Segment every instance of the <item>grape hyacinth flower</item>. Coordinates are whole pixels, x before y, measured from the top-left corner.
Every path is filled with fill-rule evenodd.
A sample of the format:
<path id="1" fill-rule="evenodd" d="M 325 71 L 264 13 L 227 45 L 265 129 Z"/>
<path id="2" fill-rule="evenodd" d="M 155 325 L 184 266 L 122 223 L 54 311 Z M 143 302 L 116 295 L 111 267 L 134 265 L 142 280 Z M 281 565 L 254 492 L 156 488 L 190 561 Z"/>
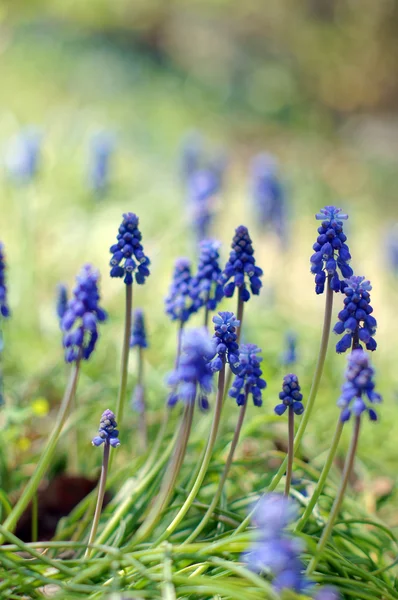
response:
<path id="1" fill-rule="evenodd" d="M 130 347 L 133 348 L 133 347 L 146 348 L 148 347 L 146 332 L 144 317 L 144 312 L 140 309 L 136 309 L 134 312 L 134 317 L 133 324 L 130 341 Z"/>
<path id="2" fill-rule="evenodd" d="M 64 284 L 60 283 L 57 287 L 56 312 L 58 317 L 61 322 L 67 310 L 68 304 L 68 292 L 67 288 Z"/>
<path id="3" fill-rule="evenodd" d="M 182 182 L 185 184 L 189 181 L 190 176 L 198 170 L 202 161 L 203 155 L 203 139 L 199 132 L 195 131 L 191 131 L 186 134 L 181 145 L 180 168 L 180 174 Z"/>
<path id="4" fill-rule="evenodd" d="M 133 213 L 124 213 L 123 220 L 118 230 L 117 243 L 111 246 L 110 251 L 112 255 L 110 263 L 111 268 L 110 277 L 120 278 L 124 277 L 124 283 L 130 286 L 133 282 L 133 274 L 134 272 L 137 284 L 144 284 L 146 279 L 150 273 L 149 268 L 150 260 L 144 253 L 141 242 L 142 236 L 138 227 L 139 223 L 138 217 Z"/>
<path id="5" fill-rule="evenodd" d="M 374 374 L 374 370 L 371 365 L 369 355 L 361 349 L 355 349 L 348 356 L 348 365 L 345 374 L 345 382 L 342 387 L 341 395 L 337 403 L 338 407 L 341 408 L 341 413 L 340 418 L 342 422 L 348 421 L 353 413 L 355 417 L 360 417 L 363 412 L 368 412 L 369 418 L 373 421 L 377 421 L 377 415 L 372 405 L 382 402 L 381 396 L 375 392 Z M 365 403 L 367 399 L 369 404 Z"/>
<path id="6" fill-rule="evenodd" d="M 387 233 L 386 231 L 386 246 L 387 258 L 391 269 L 396 276 L 398 273 L 398 223 L 395 223 Z"/>
<path id="7" fill-rule="evenodd" d="M 232 250 L 223 272 L 220 280 L 224 287 L 224 293 L 226 297 L 232 297 L 237 287 L 239 291 L 239 297 L 243 302 L 247 302 L 250 297 L 250 293 L 247 287 L 247 283 L 249 283 L 252 294 L 259 295 L 262 284 L 260 278 L 264 272 L 260 268 L 255 265 L 254 251 L 247 227 L 242 225 L 237 228 L 231 245 Z"/>
<path id="8" fill-rule="evenodd" d="M 7 318 L 10 316 L 10 312 L 8 304 L 7 295 L 7 287 L 5 279 L 6 267 L 5 257 L 4 250 L 4 246 L 2 242 L 0 242 L 0 313 L 2 317 Z"/>
<path id="9" fill-rule="evenodd" d="M 256 537 L 250 549 L 244 553 L 243 558 L 248 565 L 250 569 L 258 573 L 268 573 L 272 578 L 272 585 L 279 594 L 283 590 L 291 590 L 297 593 L 307 593 L 312 584 L 304 575 L 304 565 L 299 555 L 304 551 L 303 542 L 298 538 L 294 538 L 288 527 L 295 519 L 297 515 L 297 507 L 293 501 L 278 494 L 268 494 L 258 501 L 253 518 L 256 529 Z"/>
<path id="10" fill-rule="evenodd" d="M 211 392 L 213 375 L 208 362 L 214 357 L 214 345 L 205 328 L 194 328 L 184 332 L 182 340 L 182 351 L 179 363 L 174 372 L 169 376 L 168 383 L 172 386 L 173 390 L 168 399 L 168 406 L 174 406 L 179 399 L 185 403 L 194 403 L 197 398 L 200 407 L 204 409 L 208 407 L 207 395 Z"/>
<path id="11" fill-rule="evenodd" d="M 347 238 L 343 230 L 343 221 L 348 219 L 348 215 L 342 213 L 341 209 L 334 206 L 325 206 L 316 216 L 316 220 L 322 220 L 321 226 L 318 229 L 318 235 L 316 243 L 313 246 L 314 253 L 311 257 L 311 271 L 315 276 L 315 288 L 316 294 L 322 294 L 324 290 L 327 275 L 330 276 L 330 286 L 333 291 L 338 292 L 341 290 L 341 282 L 339 278 L 338 269 L 344 279 L 353 276 L 353 271 L 349 264 L 351 257 L 348 247 L 346 243 Z"/>
<path id="12" fill-rule="evenodd" d="M 188 197 L 188 204 L 193 226 L 199 241 L 203 240 L 209 236 L 209 231 L 213 218 L 215 210 L 215 197 L 220 191 L 220 180 L 219 175 L 212 170 L 208 168 L 196 171 L 189 177 L 187 189 Z"/>
<path id="13" fill-rule="evenodd" d="M 182 324 L 186 322 L 194 311 L 191 295 L 191 284 L 192 280 L 191 271 L 191 261 L 186 258 L 178 258 L 175 263 L 172 282 L 170 286 L 168 295 L 165 300 L 165 311 L 172 321 L 178 320 Z"/>
<path id="14" fill-rule="evenodd" d="M 120 444 L 118 437 L 117 423 L 116 422 L 114 413 L 110 409 L 106 409 L 103 413 L 101 417 L 99 428 L 99 434 L 93 438 L 92 443 L 93 445 L 98 447 L 105 443 L 113 447 L 118 447 Z"/>
<path id="15" fill-rule="evenodd" d="M 345 294 L 344 303 L 344 309 L 338 313 L 338 320 L 333 330 L 336 334 L 340 335 L 347 332 L 336 345 L 336 351 L 340 353 L 344 352 L 350 348 L 353 342 L 355 348 L 361 347 L 359 342 L 363 342 L 368 350 L 373 351 L 377 348 L 377 344 L 373 336 L 375 335 L 377 324 L 376 319 L 370 314 L 374 311 L 370 303 L 370 292 L 372 288 L 371 284 L 362 276 L 352 276 L 344 282 L 343 294 Z"/>
<path id="16" fill-rule="evenodd" d="M 238 373 L 239 364 L 239 346 L 237 342 L 237 328 L 240 324 L 232 312 L 220 312 L 211 319 L 215 325 L 215 332 L 213 338 L 216 350 L 216 354 L 210 363 L 210 369 L 214 372 L 220 371 L 227 362 L 234 374 Z"/>
<path id="17" fill-rule="evenodd" d="M 224 296 L 223 287 L 219 281 L 221 273 L 219 265 L 219 251 L 220 243 L 212 240 L 202 240 L 200 243 L 200 251 L 197 274 L 192 278 L 190 286 L 190 293 L 193 303 L 193 307 L 195 311 L 199 310 L 204 305 L 207 311 L 215 310 L 218 304 Z"/>
<path id="18" fill-rule="evenodd" d="M 259 354 L 262 350 L 254 344 L 243 344 L 240 346 L 239 361 L 240 364 L 235 378 L 232 387 L 229 391 L 229 396 L 235 398 L 238 406 L 244 405 L 246 398 L 251 394 L 255 406 L 262 407 L 262 391 L 267 386 L 266 382 L 262 377 L 262 372 L 260 365 L 262 358 Z"/>
<path id="19" fill-rule="evenodd" d="M 109 183 L 109 178 L 110 162 L 114 146 L 114 141 L 112 136 L 106 132 L 99 132 L 94 135 L 90 141 L 89 154 L 89 163 L 88 168 L 89 186 L 96 194 L 100 195 L 104 193 L 108 187 Z"/>
<path id="20" fill-rule="evenodd" d="M 271 226 L 280 238 L 284 238 L 286 222 L 286 217 L 285 196 L 283 188 L 278 172 L 278 165 L 276 160 L 273 156 L 263 153 L 254 157 L 251 164 L 251 182 L 252 194 L 261 227 L 267 226 Z"/>
<path id="21" fill-rule="evenodd" d="M 28 127 L 17 134 L 11 139 L 5 157 L 5 165 L 9 175 L 16 183 L 29 183 L 36 175 L 38 171 L 40 156 L 40 150 L 41 136 L 38 131 L 33 128 Z"/>
<path id="22" fill-rule="evenodd" d="M 288 332 L 285 337 L 286 349 L 283 353 L 281 357 L 281 365 L 288 366 L 297 363 L 297 350 L 296 352 L 297 344 L 297 335 L 291 332 Z"/>
<path id="23" fill-rule="evenodd" d="M 94 349 L 98 338 L 98 322 L 104 322 L 107 318 L 107 314 L 99 305 L 100 296 L 98 290 L 99 272 L 87 263 L 82 269 L 76 278 L 77 284 L 73 291 L 73 297 L 69 300 L 66 311 L 62 319 L 61 324 L 64 334 L 63 344 L 65 348 L 65 360 L 70 363 L 78 361 L 82 358 L 88 361 Z"/>
<path id="24" fill-rule="evenodd" d="M 305 411 L 302 402 L 303 397 L 300 391 L 300 387 L 297 375 L 293 374 L 288 374 L 283 378 L 282 390 L 279 394 L 279 399 L 283 401 L 275 407 L 275 413 L 280 416 L 284 414 L 288 407 L 292 407 L 295 414 L 300 415 Z"/>

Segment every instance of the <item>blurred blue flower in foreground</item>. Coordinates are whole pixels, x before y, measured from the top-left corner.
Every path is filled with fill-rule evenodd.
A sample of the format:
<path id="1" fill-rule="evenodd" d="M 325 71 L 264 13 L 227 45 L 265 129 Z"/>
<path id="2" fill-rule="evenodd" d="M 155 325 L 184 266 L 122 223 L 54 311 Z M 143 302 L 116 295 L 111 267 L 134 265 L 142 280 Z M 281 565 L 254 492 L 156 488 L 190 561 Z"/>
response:
<path id="1" fill-rule="evenodd" d="M 113 447 L 117 447 L 121 444 L 118 438 L 119 431 L 117 429 L 117 425 L 114 413 L 110 409 L 106 409 L 103 413 L 101 417 L 99 429 L 99 435 L 93 438 L 92 443 L 93 445 L 98 447 L 104 443 L 109 443 Z"/>
<path id="2" fill-rule="evenodd" d="M 133 273 L 135 273 L 135 279 L 138 284 L 144 284 L 146 279 L 150 273 L 149 269 L 150 259 L 146 257 L 141 243 L 142 235 L 138 227 L 139 223 L 138 217 L 133 213 L 124 213 L 123 220 L 118 230 L 117 243 L 111 246 L 110 251 L 112 255 L 110 263 L 111 269 L 110 276 L 114 278 L 120 278 L 124 277 L 124 283 L 130 286 L 133 282 Z"/>
<path id="3" fill-rule="evenodd" d="M 76 278 L 77 284 L 73 291 L 73 297 L 69 300 L 66 311 L 62 319 L 61 326 L 64 332 L 63 344 L 65 348 L 65 360 L 70 363 L 82 359 L 88 360 L 94 350 L 98 337 L 98 323 L 107 320 L 107 313 L 99 306 L 100 295 L 98 290 L 99 272 L 90 265 L 86 264 L 82 269 Z"/>
<path id="4" fill-rule="evenodd" d="M 110 161 L 114 150 L 114 138 L 109 132 L 98 132 L 91 137 L 89 148 L 88 175 L 90 188 L 99 195 L 104 194 L 109 186 Z"/>
<path id="5" fill-rule="evenodd" d="M 255 540 L 249 550 L 243 555 L 243 559 L 253 571 L 269 575 L 272 579 L 273 586 L 279 593 L 286 588 L 297 593 L 307 593 L 312 584 L 305 576 L 303 563 L 300 556 L 304 549 L 301 540 L 293 537 L 292 533 L 288 531 L 289 524 L 297 518 L 297 507 L 290 499 L 277 494 L 268 494 L 259 500 L 255 510 L 253 520 L 256 527 Z"/>
<path id="6" fill-rule="evenodd" d="M 134 316 L 132 329 L 130 341 L 130 348 L 137 346 L 141 348 L 146 348 L 148 347 L 144 317 L 144 312 L 140 309 L 136 309 L 133 316 Z"/>
<path id="7" fill-rule="evenodd" d="M 296 334 L 292 332 L 288 332 L 285 337 L 285 342 L 286 348 L 281 357 L 281 364 L 285 366 L 294 365 L 297 361 L 297 338 Z"/>
<path id="8" fill-rule="evenodd" d="M 191 272 L 191 261 L 187 258 L 178 258 L 175 262 L 173 277 L 167 297 L 165 299 L 165 311 L 172 321 L 177 320 L 184 324 L 189 318 L 194 310 L 191 295 L 191 283 L 192 279 Z"/>
<path id="9" fill-rule="evenodd" d="M 224 365 L 228 363 L 233 373 L 236 373 L 239 366 L 239 346 L 237 342 L 237 329 L 240 323 L 232 312 L 220 312 L 211 319 L 215 325 L 215 331 L 213 339 L 216 349 L 216 354 L 210 363 L 210 367 L 213 372 L 217 372 L 221 370 Z"/>
<path id="10" fill-rule="evenodd" d="M 282 183 L 278 171 L 278 164 L 276 159 L 271 155 L 263 153 L 253 157 L 251 164 L 251 184 L 252 194 L 261 227 L 269 226 L 282 240 L 285 236 L 286 224 L 286 207 L 285 196 Z"/>
<path id="11" fill-rule="evenodd" d="M 5 277 L 6 267 L 4 251 L 4 246 L 2 242 L 0 242 L 0 312 L 1 316 L 5 318 L 9 317 L 10 313 L 7 297 L 7 289 Z"/>
<path id="12" fill-rule="evenodd" d="M 341 597 L 339 592 L 336 588 L 329 586 L 327 586 L 319 590 L 315 597 L 315 600 L 340 600 Z"/>
<path id="13" fill-rule="evenodd" d="M 354 339 L 354 347 L 358 345 L 360 341 L 365 343 L 368 350 L 372 351 L 376 350 L 377 344 L 373 337 L 375 335 L 377 324 L 376 319 L 370 314 L 374 311 L 370 303 L 370 292 L 372 288 L 371 284 L 362 276 L 353 276 L 343 282 L 346 284 L 343 290 L 346 297 L 344 300 L 344 309 L 337 314 L 339 320 L 334 327 L 333 331 L 339 335 L 346 333 L 336 345 L 336 350 L 339 354 L 349 349 Z"/>
<path id="14" fill-rule="evenodd" d="M 12 137 L 7 148 L 5 158 L 5 167 L 11 179 L 18 183 L 28 183 L 37 175 L 40 158 L 41 141 L 42 137 L 40 133 L 33 128 L 28 127 Z"/>
<path id="15" fill-rule="evenodd" d="M 293 374 L 288 374 L 283 378 L 282 390 L 279 394 L 279 399 L 283 401 L 275 407 L 275 413 L 280 416 L 284 414 L 288 407 L 292 406 L 295 414 L 300 415 L 303 413 L 304 409 L 302 402 L 303 397 L 300 390 L 301 390 L 297 375 Z"/>
<path id="16" fill-rule="evenodd" d="M 221 269 L 219 265 L 219 251 L 220 243 L 212 240 L 204 240 L 200 242 L 200 251 L 197 274 L 191 279 L 191 289 L 190 293 L 193 303 L 194 310 L 198 311 L 203 305 L 209 310 L 215 310 L 218 304 L 224 295 L 222 284 L 220 282 Z"/>
<path id="17" fill-rule="evenodd" d="M 58 317 L 61 322 L 66 312 L 68 303 L 68 292 L 67 287 L 61 283 L 57 285 L 56 298 L 56 312 Z"/>
<path id="18" fill-rule="evenodd" d="M 386 243 L 387 256 L 390 267 L 395 274 L 398 275 L 398 223 L 396 223 L 390 230 L 387 234 Z"/>
<path id="19" fill-rule="evenodd" d="M 239 351 L 239 365 L 235 379 L 229 392 L 229 396 L 236 399 L 238 406 L 242 406 L 245 402 L 246 395 L 252 395 L 254 405 L 260 407 L 262 404 L 262 391 L 267 386 L 266 382 L 262 377 L 262 372 L 260 365 L 262 358 L 259 354 L 262 350 L 254 344 L 241 344 Z"/>
<path id="20" fill-rule="evenodd" d="M 338 269 L 341 273 L 343 278 L 348 278 L 353 275 L 353 271 L 348 263 L 351 257 L 347 244 L 345 243 L 347 238 L 343 231 L 343 220 L 348 219 L 348 215 L 342 213 L 341 209 L 334 206 L 325 206 L 316 216 L 316 220 L 322 220 L 321 226 L 318 229 L 318 235 L 316 243 L 313 246 L 314 253 L 311 257 L 311 271 L 315 276 L 315 288 L 316 294 L 323 294 L 327 276 L 330 276 L 330 285 L 334 292 L 339 292 L 341 289 L 341 284 L 338 273 Z"/>
<path id="21" fill-rule="evenodd" d="M 221 276 L 220 280 L 224 287 L 224 293 L 226 297 L 232 297 L 236 288 L 238 288 L 240 299 L 246 303 L 250 297 L 250 293 L 247 287 L 247 281 L 249 282 L 251 291 L 254 295 L 259 295 L 262 284 L 260 278 L 263 273 L 262 269 L 255 265 L 254 251 L 249 233 L 247 227 L 241 225 L 236 230 L 231 246 L 232 249 L 227 263 Z"/>
<path id="22" fill-rule="evenodd" d="M 178 366 L 168 379 L 169 386 L 172 386 L 173 390 L 169 397 L 168 402 L 169 406 L 173 406 L 178 400 L 188 403 L 194 402 L 197 398 L 200 407 L 204 409 L 208 407 L 207 395 L 211 392 L 213 375 L 208 362 L 214 357 L 215 347 L 206 329 L 204 328 L 195 328 L 186 330 L 183 335 L 182 342 L 182 351 Z"/>
<path id="23" fill-rule="evenodd" d="M 341 395 L 337 403 L 338 407 L 342 409 L 340 418 L 343 422 L 349 420 L 352 412 L 357 417 L 361 416 L 363 412 L 367 411 L 371 420 L 373 421 L 377 420 L 377 415 L 372 405 L 380 403 L 382 399 L 380 395 L 374 391 L 375 385 L 373 380 L 374 376 L 374 370 L 371 365 L 369 355 L 361 349 L 355 349 L 348 356 L 348 365 L 345 374 L 345 382 L 342 387 Z M 369 405 L 365 402 L 366 398 L 369 402 Z"/>

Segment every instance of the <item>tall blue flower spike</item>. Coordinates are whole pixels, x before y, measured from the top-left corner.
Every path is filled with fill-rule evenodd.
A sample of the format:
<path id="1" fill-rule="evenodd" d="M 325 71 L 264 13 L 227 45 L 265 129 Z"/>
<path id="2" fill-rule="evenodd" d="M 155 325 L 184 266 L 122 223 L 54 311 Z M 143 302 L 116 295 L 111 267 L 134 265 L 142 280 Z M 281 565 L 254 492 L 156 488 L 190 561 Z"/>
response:
<path id="1" fill-rule="evenodd" d="M 210 363 L 210 367 L 213 372 L 219 372 L 226 363 L 230 364 L 231 371 L 236 374 L 240 365 L 239 358 L 239 346 L 237 342 L 237 329 L 240 323 L 232 312 L 220 312 L 211 319 L 215 325 L 215 332 L 213 338 L 216 350 L 216 354 Z"/>
<path id="2" fill-rule="evenodd" d="M 373 407 L 382 401 L 381 395 L 375 392 L 374 371 L 371 365 L 369 355 L 361 349 L 355 349 L 347 357 L 348 363 L 345 375 L 345 381 L 342 387 L 341 395 L 337 403 L 338 407 L 342 409 L 340 418 L 342 422 L 349 420 L 352 414 L 357 417 L 361 416 L 363 412 L 368 412 L 369 418 L 373 421 L 377 421 L 377 414 Z"/>
<path id="3" fill-rule="evenodd" d="M 144 284 L 150 273 L 149 268 L 150 260 L 144 253 L 143 247 L 141 243 L 142 236 L 138 226 L 139 224 L 139 218 L 133 213 L 124 213 L 123 220 L 118 230 L 117 243 L 111 246 L 110 251 L 112 255 L 110 263 L 111 268 L 110 272 L 110 276 L 116 278 L 124 278 L 124 282 L 127 286 L 133 283 L 133 273 L 137 284 Z"/>
<path id="4" fill-rule="evenodd" d="M 339 312 L 338 316 L 338 320 L 333 330 L 336 334 L 341 335 L 346 332 L 336 345 L 336 351 L 340 353 L 344 352 L 350 348 L 353 343 L 358 348 L 359 342 L 363 342 L 368 350 L 373 351 L 378 347 L 373 335 L 376 333 L 377 321 L 371 314 L 374 310 L 370 304 L 370 292 L 372 288 L 371 283 L 361 276 L 353 276 L 345 280 L 343 290 L 346 297 L 344 299 L 344 309 Z"/>
<path id="5" fill-rule="evenodd" d="M 220 190 L 220 180 L 218 175 L 211 169 L 201 169 L 191 174 L 188 180 L 187 190 L 188 196 L 188 204 L 193 227 L 196 233 L 198 241 L 200 241 L 208 237 L 211 224 L 213 220 L 215 209 L 215 197 Z"/>
<path id="6" fill-rule="evenodd" d="M 100 195 L 105 193 L 109 185 L 109 178 L 111 158 L 114 148 L 114 139 L 112 135 L 104 131 L 94 134 L 90 141 L 88 171 L 89 186 L 96 194 Z"/>
<path id="7" fill-rule="evenodd" d="M 266 382 L 262 377 L 262 372 L 260 365 L 262 358 L 259 354 L 262 350 L 254 344 L 243 344 L 240 346 L 239 361 L 239 365 L 235 379 L 229 392 L 229 396 L 235 399 L 238 405 L 241 406 L 245 403 L 245 395 L 252 396 L 254 405 L 259 407 L 262 406 L 262 392 L 267 386 Z"/>
<path id="8" fill-rule="evenodd" d="M 263 153 L 254 157 L 251 164 L 251 182 L 252 194 L 261 227 L 267 226 L 273 229 L 281 239 L 285 239 L 286 225 L 286 204 L 284 190 L 279 176 L 277 160 L 273 156 Z"/>
<path id="9" fill-rule="evenodd" d="M 334 206 L 325 206 L 316 216 L 316 220 L 322 220 L 321 226 L 318 229 L 318 235 L 316 243 L 313 246 L 314 253 L 311 257 L 311 271 L 315 276 L 315 288 L 316 294 L 323 294 L 327 277 L 330 276 L 330 285 L 333 291 L 337 292 L 341 291 L 341 283 L 338 272 L 340 272 L 343 278 L 348 278 L 353 275 L 353 271 L 349 263 L 351 256 L 346 242 L 347 238 L 343 230 L 343 221 L 348 219 L 348 215 L 342 213 L 341 209 Z"/>
<path id="10" fill-rule="evenodd" d="M 77 284 L 74 289 L 72 298 L 69 300 L 67 309 L 61 321 L 61 327 L 64 331 L 63 344 L 65 348 L 65 360 L 70 363 L 82 359 L 88 360 L 95 348 L 98 337 L 98 323 L 103 322 L 107 319 L 107 314 L 99 305 L 100 296 L 98 288 L 99 272 L 90 265 L 85 265 L 79 274 L 76 278 Z"/>
<path id="11" fill-rule="evenodd" d="M 191 284 L 192 280 L 191 269 L 191 261 L 186 258 L 178 258 L 175 263 L 172 282 L 169 289 L 169 292 L 165 300 L 165 311 L 172 321 L 178 320 L 182 323 L 186 322 L 195 310 L 191 295 Z"/>
<path id="12" fill-rule="evenodd" d="M 247 302 L 251 296 L 247 285 L 249 284 L 252 294 L 259 295 L 262 284 L 260 278 L 264 272 L 255 264 L 254 251 L 247 227 L 241 225 L 236 230 L 231 246 L 232 249 L 227 263 L 221 276 L 220 280 L 224 287 L 224 293 L 226 297 L 232 297 L 237 287 L 241 301 Z"/>
<path id="13" fill-rule="evenodd" d="M 143 348 L 148 348 L 145 323 L 144 317 L 144 313 L 142 309 L 136 309 L 133 316 L 134 316 L 132 329 L 130 341 L 130 347 L 132 348 L 136 346 Z"/>
<path id="14" fill-rule="evenodd" d="M 99 434 L 93 438 L 92 443 L 93 445 L 98 447 L 105 443 L 109 443 L 111 447 L 117 447 L 120 445 L 120 441 L 118 438 L 119 431 L 117 429 L 117 425 L 114 413 L 110 409 L 106 409 L 103 413 L 101 417 L 99 429 Z"/>
<path id="15" fill-rule="evenodd" d="M 275 407 L 275 413 L 280 416 L 284 414 L 288 407 L 292 406 L 295 414 L 300 415 L 304 412 L 304 407 L 302 401 L 303 398 L 297 375 L 293 374 L 288 374 L 283 378 L 282 390 L 279 394 L 279 398 L 282 402 Z"/>
<path id="16" fill-rule="evenodd" d="M 260 573 L 264 571 L 270 571 L 273 577 L 272 585 L 279 594 L 283 590 L 291 590 L 299 594 L 307 593 L 312 585 L 305 575 L 305 568 L 300 556 L 304 550 L 302 539 L 293 536 L 287 527 L 297 518 L 297 505 L 290 499 L 277 494 L 268 494 L 258 501 L 254 514 L 255 539 L 248 551 L 243 555 L 243 559 L 253 571 Z"/>
<path id="17" fill-rule="evenodd" d="M 61 283 L 57 287 L 56 308 L 56 312 L 58 317 L 61 322 L 67 310 L 68 304 L 68 291 L 65 285 Z"/>
<path id="18" fill-rule="evenodd" d="M 197 274 L 192 278 L 190 286 L 190 293 L 193 303 L 193 307 L 195 311 L 199 310 L 203 305 L 209 310 L 215 310 L 224 295 L 223 287 L 220 281 L 221 270 L 219 264 L 219 251 L 220 243 L 212 240 L 203 240 L 200 244 L 200 252 Z"/>

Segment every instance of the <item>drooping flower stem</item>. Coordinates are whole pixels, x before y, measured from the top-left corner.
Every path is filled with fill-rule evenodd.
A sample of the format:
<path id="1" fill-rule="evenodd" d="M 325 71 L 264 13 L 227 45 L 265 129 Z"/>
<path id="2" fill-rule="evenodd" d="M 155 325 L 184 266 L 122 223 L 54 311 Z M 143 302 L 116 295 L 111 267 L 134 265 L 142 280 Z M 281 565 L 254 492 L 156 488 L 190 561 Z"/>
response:
<path id="1" fill-rule="evenodd" d="M 225 363 L 219 373 L 217 394 L 212 426 L 209 436 L 204 457 L 198 475 L 189 495 L 173 520 L 164 533 L 157 542 L 163 541 L 171 535 L 187 513 L 198 493 L 205 477 L 210 462 L 218 432 L 222 410 L 225 381 Z"/>
<path id="2" fill-rule="evenodd" d="M 33 497 L 51 461 L 61 432 L 64 424 L 73 398 L 76 390 L 79 373 L 80 362 L 78 359 L 72 366 L 69 381 L 62 401 L 60 406 L 54 427 L 48 440 L 45 448 L 42 453 L 36 468 L 24 491 L 2 526 L 9 531 L 13 531 L 19 519 Z M 0 535 L 0 543 L 4 542 Z"/>
<path id="3" fill-rule="evenodd" d="M 322 553 L 331 534 L 334 524 L 339 512 L 353 467 L 358 443 L 361 421 L 360 415 L 355 418 L 353 433 L 349 450 L 346 459 L 339 488 L 332 507 L 327 524 L 323 530 L 322 535 L 319 541 L 314 555 L 307 569 L 307 575 L 311 574 L 315 569 L 322 555 Z"/>
<path id="4" fill-rule="evenodd" d="M 235 451 L 238 444 L 240 435 L 246 412 L 248 400 L 248 390 L 246 387 L 245 394 L 245 400 L 243 405 L 241 406 L 237 423 L 228 456 L 224 468 L 223 473 L 218 485 L 217 490 L 209 507 L 205 515 L 199 524 L 182 545 L 183 545 L 193 542 L 203 530 L 211 518 L 214 510 L 218 503 L 220 498 L 228 475 L 233 461 Z"/>
<path id="5" fill-rule="evenodd" d="M 179 434 L 175 445 L 173 454 L 166 470 L 159 494 L 150 511 L 133 538 L 132 542 L 138 543 L 145 539 L 153 530 L 161 517 L 162 511 L 169 501 L 171 497 L 184 457 L 191 429 L 195 405 L 194 401 L 186 404 L 179 429 Z"/>
<path id="6" fill-rule="evenodd" d="M 339 417 L 327 458 L 312 496 L 308 504 L 295 529 L 297 531 L 302 531 L 305 525 L 310 517 L 315 506 L 322 492 L 331 468 L 335 457 L 340 440 L 344 424 Z"/>
<path id="7" fill-rule="evenodd" d="M 101 473 L 98 491 L 97 502 L 94 517 L 90 534 L 88 542 L 88 546 L 85 553 L 85 558 L 89 558 L 91 553 L 90 545 L 94 543 L 97 531 L 104 500 L 109 460 L 110 449 L 110 445 L 109 440 L 106 440 L 104 444 L 103 463 L 102 461 Z"/>
<path id="8" fill-rule="evenodd" d="M 122 350 L 121 369 L 120 383 L 117 402 L 116 413 L 116 420 L 118 423 L 122 423 L 126 393 L 128 368 L 130 341 L 132 318 L 133 286 L 132 284 L 127 284 L 125 287 L 126 292 L 125 297 L 125 312 L 124 333 Z"/>
<path id="9" fill-rule="evenodd" d="M 288 411 L 288 441 L 287 462 L 287 466 L 284 495 L 287 497 L 289 496 L 290 488 L 292 477 L 293 466 L 294 452 L 294 412 L 293 407 L 294 406 L 290 405 Z"/>

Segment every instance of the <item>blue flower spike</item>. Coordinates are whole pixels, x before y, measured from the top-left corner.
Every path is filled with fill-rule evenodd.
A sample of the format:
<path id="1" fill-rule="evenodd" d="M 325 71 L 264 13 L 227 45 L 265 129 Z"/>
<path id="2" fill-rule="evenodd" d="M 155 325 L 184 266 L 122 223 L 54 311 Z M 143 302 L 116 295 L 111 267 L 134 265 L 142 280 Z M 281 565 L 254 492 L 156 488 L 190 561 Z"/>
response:
<path id="1" fill-rule="evenodd" d="M 361 349 L 355 349 L 347 357 L 348 363 L 345 375 L 345 381 L 342 387 L 341 394 L 337 404 L 341 411 L 340 418 L 342 422 L 348 421 L 352 414 L 357 417 L 361 417 L 362 413 L 367 412 L 371 421 L 377 421 L 377 414 L 374 408 L 374 404 L 379 404 L 382 400 L 381 396 L 375 391 L 374 374 L 374 370 L 371 365 L 369 355 Z"/>
<path id="2" fill-rule="evenodd" d="M 114 413 L 110 409 L 106 409 L 103 413 L 101 417 L 99 429 L 99 434 L 93 438 L 92 445 L 96 446 L 100 446 L 105 443 L 108 443 L 111 447 L 115 448 L 120 445 L 120 441 L 118 438 L 119 432 L 117 429 L 117 425 Z"/>
<path id="3" fill-rule="evenodd" d="M 254 251 L 249 233 L 247 227 L 242 225 L 237 228 L 232 242 L 230 255 L 223 272 L 220 280 L 224 287 L 224 293 L 226 297 L 232 297 L 237 287 L 241 301 L 247 302 L 250 298 L 250 292 L 255 295 L 259 295 L 262 284 L 260 277 L 263 275 L 263 271 L 255 264 Z"/>
<path id="4" fill-rule="evenodd" d="M 259 354 L 262 350 L 254 344 L 243 344 L 240 346 L 239 361 L 239 366 L 235 379 L 229 392 L 229 396 L 235 399 L 238 406 L 244 405 L 246 396 L 252 395 L 254 405 L 258 407 L 262 406 L 262 391 L 266 388 L 267 384 L 262 377 L 262 372 L 260 365 L 262 358 Z"/>
<path id="5" fill-rule="evenodd" d="M 282 390 L 279 394 L 279 398 L 282 402 L 276 406 L 274 410 L 277 415 L 280 416 L 284 414 L 288 407 L 293 407 L 293 410 L 296 415 L 301 415 L 304 411 L 304 406 L 302 402 L 303 397 L 297 375 L 293 374 L 288 374 L 283 378 Z"/>
<path id="6" fill-rule="evenodd" d="M 141 242 L 142 236 L 138 226 L 139 224 L 139 218 L 133 213 L 124 213 L 123 220 L 118 230 L 117 243 L 111 246 L 110 251 L 112 255 L 110 263 L 111 268 L 110 275 L 113 278 L 124 278 L 124 284 L 129 285 L 133 284 L 133 274 L 137 284 L 144 284 L 150 273 L 149 269 L 150 261 L 146 256 Z"/>

